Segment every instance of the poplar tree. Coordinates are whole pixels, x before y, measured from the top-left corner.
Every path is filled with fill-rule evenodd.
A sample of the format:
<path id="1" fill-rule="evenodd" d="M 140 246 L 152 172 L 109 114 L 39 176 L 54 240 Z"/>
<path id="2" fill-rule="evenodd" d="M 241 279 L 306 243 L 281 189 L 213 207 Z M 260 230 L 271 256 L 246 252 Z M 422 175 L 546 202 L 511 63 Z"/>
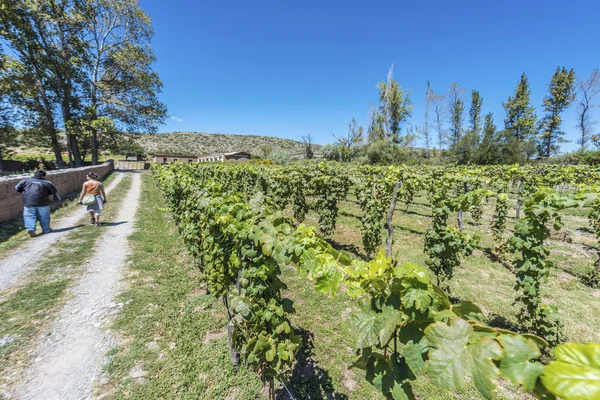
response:
<path id="1" fill-rule="evenodd" d="M 506 102 L 502 103 L 506 113 L 506 117 L 504 120 L 505 130 L 509 131 L 515 140 L 515 144 L 519 147 L 519 151 L 524 152 L 528 160 L 535 151 L 535 145 L 534 141 L 537 133 L 537 116 L 535 112 L 535 108 L 530 104 L 530 96 L 531 92 L 526 74 L 523 73 L 516 87 L 514 95 L 509 97 Z"/>
<path id="2" fill-rule="evenodd" d="M 393 65 L 388 72 L 387 82 L 380 82 L 377 86 L 380 91 L 380 108 L 381 114 L 385 117 L 386 127 L 386 138 L 398 144 L 401 142 L 400 125 L 408 119 L 412 113 L 412 104 L 408 91 L 402 88 L 397 81 L 393 80 Z"/>
<path id="3" fill-rule="evenodd" d="M 481 126 L 482 122 L 481 119 L 482 99 L 479 92 L 473 89 L 471 97 L 471 105 L 469 111 L 469 118 L 470 126 L 463 136 L 459 139 L 455 150 L 458 162 L 462 164 L 473 162 L 473 155 L 481 139 Z"/>
<path id="4" fill-rule="evenodd" d="M 450 132 L 451 149 L 456 149 L 457 146 L 460 139 L 463 134 L 463 124 L 464 102 L 462 98 L 464 94 L 464 91 L 458 82 L 454 82 L 450 85 L 448 97 L 451 123 Z"/>
<path id="5" fill-rule="evenodd" d="M 481 134 L 481 123 L 482 115 L 481 117 L 482 103 L 483 99 L 481 97 L 479 92 L 473 89 L 472 93 L 472 97 L 471 106 L 469 112 L 470 131 L 474 134 L 479 137 Z"/>
<path id="6" fill-rule="evenodd" d="M 430 134 L 429 115 L 431 106 L 433 99 L 434 94 L 431 88 L 430 82 L 431 81 L 427 80 L 427 86 L 425 100 L 425 113 L 424 122 L 423 126 L 422 131 L 424 137 L 425 145 L 425 158 L 430 158 Z"/>
<path id="7" fill-rule="evenodd" d="M 588 143 L 591 139 L 594 133 L 594 129 L 596 121 L 592 120 L 591 115 L 592 110 L 598 106 L 595 102 L 595 98 L 600 92 L 600 74 L 597 69 L 592 71 L 590 76 L 584 80 L 579 80 L 577 84 L 579 92 L 577 106 L 577 127 L 580 132 L 580 137 L 578 142 L 581 146 L 581 151 L 585 151 Z"/>
<path id="8" fill-rule="evenodd" d="M 569 70 L 563 67 L 557 67 L 549 85 L 549 94 L 543 99 L 544 109 L 547 112 L 541 124 L 541 132 L 538 138 L 538 150 L 541 157 L 549 157 L 560 150 L 560 144 L 567 141 L 563 139 L 564 133 L 561 129 L 562 120 L 560 114 L 575 100 L 575 74 L 573 69 Z"/>

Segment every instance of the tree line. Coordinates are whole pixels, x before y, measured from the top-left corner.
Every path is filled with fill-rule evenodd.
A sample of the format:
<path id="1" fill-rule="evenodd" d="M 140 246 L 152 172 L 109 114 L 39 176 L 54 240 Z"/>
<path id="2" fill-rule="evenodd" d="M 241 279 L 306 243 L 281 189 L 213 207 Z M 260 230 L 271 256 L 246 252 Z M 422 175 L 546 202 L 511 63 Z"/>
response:
<path id="1" fill-rule="evenodd" d="M 14 141 L 16 135 L 27 135 L 33 142 L 51 147 L 59 169 L 65 166 L 62 154 L 65 146 L 60 135 L 64 132 L 69 167 L 80 167 L 87 155 L 91 155 L 92 164 L 97 164 L 100 150 L 129 143 L 128 134 L 138 132 L 155 132 L 167 115 L 166 107 L 158 98 L 163 85 L 152 65 L 156 58 L 150 43 L 154 33 L 151 20 L 135 0 L 30 0 L 22 1 L 0 0 L 0 137 L 0 170 L 3 153 Z"/>
<path id="2" fill-rule="evenodd" d="M 468 109 L 465 89 L 458 82 L 453 82 L 446 93 L 436 93 L 427 80 L 423 124 L 415 126 L 407 123 L 413 112 L 410 91 L 404 88 L 393 78 L 393 65 L 385 82 L 378 83 L 379 95 L 379 104 L 369 106 L 369 117 L 366 132 L 353 118 L 345 135 L 334 135 L 336 142 L 324 148 L 324 156 L 332 160 L 347 161 L 360 157 L 371 163 L 384 163 L 402 160 L 415 154 L 422 158 L 438 160 L 442 158 L 461 164 L 489 164 L 525 162 L 537 157 L 548 158 L 559 153 L 561 143 L 568 142 L 564 138 L 562 113 L 575 103 L 577 110 L 578 143 L 582 152 L 593 146 L 600 149 L 600 133 L 595 131 L 596 125 L 592 114 L 600 93 L 600 75 L 597 68 L 587 77 L 578 79 L 573 69 L 558 67 L 551 78 L 546 96 L 542 100 L 543 115 L 539 118 L 531 101 L 531 91 L 527 76 L 523 73 L 512 95 L 502 104 L 505 112 L 502 129 L 498 128 L 491 113 L 484 114 L 482 97 L 479 91 L 472 90 Z M 418 139 L 421 139 L 422 147 L 416 152 Z"/>

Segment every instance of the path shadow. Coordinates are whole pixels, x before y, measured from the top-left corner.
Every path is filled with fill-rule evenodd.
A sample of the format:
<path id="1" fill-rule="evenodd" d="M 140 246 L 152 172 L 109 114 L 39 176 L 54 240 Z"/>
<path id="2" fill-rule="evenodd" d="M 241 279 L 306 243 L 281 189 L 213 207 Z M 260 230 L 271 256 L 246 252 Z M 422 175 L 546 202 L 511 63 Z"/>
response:
<path id="1" fill-rule="evenodd" d="M 121 225 L 130 222 L 128 221 L 121 221 L 119 222 L 101 222 L 101 227 L 108 227 Z"/>
<path id="2" fill-rule="evenodd" d="M 71 230 L 85 226 L 84 224 L 81 224 L 73 226 L 57 229 L 52 229 L 52 232 L 50 233 L 57 233 L 69 231 Z"/>
<path id="3" fill-rule="evenodd" d="M 351 253 L 357 257 L 365 261 L 369 261 L 367 257 L 361 252 L 358 246 L 349 244 L 342 244 L 330 238 L 325 238 L 326 242 L 330 244 L 335 250 L 340 251 L 345 251 Z"/>
<path id="4" fill-rule="evenodd" d="M 347 400 L 348 396 L 335 392 L 332 380 L 327 371 L 319 367 L 313 359 L 314 339 L 314 335 L 309 331 L 299 327 L 295 332 L 301 342 L 300 347 L 296 355 L 296 361 L 289 381 L 285 383 L 287 389 L 283 387 L 276 390 L 275 398 L 279 400 L 291 400 L 290 392 L 294 399 L 310 400 L 333 399 L 338 399 Z"/>

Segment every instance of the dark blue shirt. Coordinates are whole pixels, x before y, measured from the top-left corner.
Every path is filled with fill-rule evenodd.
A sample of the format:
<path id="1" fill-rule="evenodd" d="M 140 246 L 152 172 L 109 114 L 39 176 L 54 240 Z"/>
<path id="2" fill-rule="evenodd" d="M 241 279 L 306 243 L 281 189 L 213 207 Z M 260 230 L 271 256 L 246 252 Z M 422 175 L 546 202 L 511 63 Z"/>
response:
<path id="1" fill-rule="evenodd" d="M 26 207 L 39 207 L 48 206 L 51 202 L 49 196 L 57 193 L 56 187 L 49 181 L 43 178 L 30 177 L 32 178 L 25 178 L 18 183 L 15 188 L 17 192 L 22 193 L 23 205 Z"/>

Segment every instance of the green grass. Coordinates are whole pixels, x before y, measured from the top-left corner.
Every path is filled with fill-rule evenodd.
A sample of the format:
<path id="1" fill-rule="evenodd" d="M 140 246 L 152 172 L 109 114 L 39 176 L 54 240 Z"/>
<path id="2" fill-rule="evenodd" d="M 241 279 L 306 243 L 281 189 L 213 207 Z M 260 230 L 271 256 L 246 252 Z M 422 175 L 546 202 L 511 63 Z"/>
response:
<path id="1" fill-rule="evenodd" d="M 99 390 L 104 393 L 111 392 L 114 399 L 224 399 L 253 399 L 261 396 L 262 383 L 254 373 L 243 368 L 237 369 L 230 364 L 225 332 L 226 322 L 225 309 L 221 303 L 201 290 L 197 271 L 168 213 L 164 208 L 164 203 L 150 175 L 143 175 L 142 196 L 136 219 L 136 231 L 129 240 L 132 251 L 127 272 L 128 288 L 118 297 L 125 305 L 114 324 L 113 328 L 120 336 L 124 345 L 111 351 L 112 358 L 106 369 L 110 382 Z M 130 372 L 137 364 L 148 374 L 142 379 L 130 378 Z"/>
<path id="2" fill-rule="evenodd" d="M 86 261 L 93 253 L 94 243 L 109 226 L 99 227 L 87 225 L 88 217 L 83 215 L 77 225 L 83 225 L 72 231 L 41 258 L 35 270 L 27 277 L 27 283 L 22 286 L 18 285 L 5 290 L 0 295 L 0 339 L 4 338 L 8 343 L 0 347 L 0 384 L 10 375 L 14 375 L 27 364 L 28 351 L 35 343 L 35 339 L 49 324 L 69 297 L 67 290 L 83 270 Z M 116 219 L 121 201 L 131 186 L 131 178 L 125 177 L 112 192 L 113 201 L 108 202 L 103 213 L 103 221 L 108 222 Z"/>
<path id="3" fill-rule="evenodd" d="M 29 242 L 30 238 L 25 229 L 22 216 L 8 221 L 3 221 L 0 225 L 0 260 L 11 251 Z M 60 218 L 66 214 L 72 211 L 73 200 L 78 198 L 80 191 L 74 191 L 65 195 L 62 202 L 51 205 L 52 212 L 51 217 L 53 221 Z M 111 172 L 102 180 L 105 187 L 114 180 L 116 174 Z"/>

